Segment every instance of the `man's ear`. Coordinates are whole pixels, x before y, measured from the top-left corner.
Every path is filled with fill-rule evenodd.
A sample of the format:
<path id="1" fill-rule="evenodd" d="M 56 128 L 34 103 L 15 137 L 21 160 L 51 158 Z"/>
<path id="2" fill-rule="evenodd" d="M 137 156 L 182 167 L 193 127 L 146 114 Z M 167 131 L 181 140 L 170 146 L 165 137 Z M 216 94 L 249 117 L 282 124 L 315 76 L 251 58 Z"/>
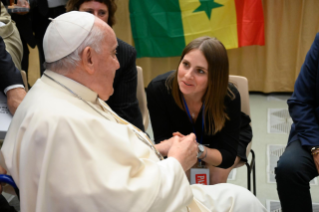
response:
<path id="1" fill-rule="evenodd" d="M 81 58 L 83 63 L 83 66 L 86 72 L 91 75 L 92 74 L 94 73 L 94 61 L 93 56 L 94 58 L 94 52 L 92 48 L 91 47 L 87 47 L 83 50 Z"/>

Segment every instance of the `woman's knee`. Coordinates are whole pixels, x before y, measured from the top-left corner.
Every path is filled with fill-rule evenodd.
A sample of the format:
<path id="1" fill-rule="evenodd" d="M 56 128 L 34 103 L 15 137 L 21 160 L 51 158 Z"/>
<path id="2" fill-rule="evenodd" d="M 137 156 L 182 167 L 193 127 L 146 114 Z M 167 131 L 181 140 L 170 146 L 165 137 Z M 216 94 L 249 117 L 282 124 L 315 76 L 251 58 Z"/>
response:
<path id="1" fill-rule="evenodd" d="M 221 183 L 226 183 L 228 178 L 229 173 L 231 172 L 231 168 L 227 169 L 216 168 L 216 166 L 214 169 L 210 171 L 210 185 L 213 185 Z"/>
<path id="2" fill-rule="evenodd" d="M 228 176 L 213 175 L 211 176 L 210 177 L 210 185 L 213 185 L 221 183 L 225 183 L 227 182 L 227 178 Z"/>
<path id="3" fill-rule="evenodd" d="M 240 162 L 240 158 L 237 156 L 235 161 L 232 167 L 231 167 L 227 169 L 220 168 L 211 166 L 209 169 L 210 169 L 210 185 L 214 185 L 220 183 L 226 183 L 229 175 L 232 169 L 236 167 L 236 165 Z"/>

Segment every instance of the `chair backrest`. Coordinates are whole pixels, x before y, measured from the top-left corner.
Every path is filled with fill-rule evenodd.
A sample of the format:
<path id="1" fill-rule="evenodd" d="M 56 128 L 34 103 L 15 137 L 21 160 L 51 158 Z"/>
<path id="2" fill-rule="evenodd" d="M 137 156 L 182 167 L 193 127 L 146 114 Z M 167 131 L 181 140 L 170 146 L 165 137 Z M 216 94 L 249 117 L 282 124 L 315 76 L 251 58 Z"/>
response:
<path id="1" fill-rule="evenodd" d="M 241 111 L 250 116 L 250 112 L 249 95 L 248 82 L 247 78 L 242 76 L 230 75 L 229 77 L 229 81 L 234 84 L 238 91 L 239 91 L 241 99 Z M 246 152 L 247 159 L 251 148 L 252 142 L 251 142 L 247 145 Z M 245 163 L 241 161 L 236 167 L 239 167 L 245 164 Z"/>
<path id="2" fill-rule="evenodd" d="M 229 77 L 229 81 L 234 84 L 238 91 L 239 91 L 241 99 L 241 111 L 250 116 L 250 110 L 249 97 L 248 82 L 247 78 L 242 76 L 230 75 Z"/>
<path id="3" fill-rule="evenodd" d="M 137 66 L 137 74 L 138 78 L 137 89 L 137 98 L 139 103 L 139 107 L 142 114 L 143 119 L 143 123 L 145 131 L 146 131 L 149 125 L 149 113 L 147 105 L 147 101 L 145 91 L 143 75 L 143 71 L 141 67 Z"/>
<path id="4" fill-rule="evenodd" d="M 25 88 L 26 92 L 28 92 L 28 85 L 26 73 L 25 71 L 21 70 L 21 72 L 20 70 L 21 74 Z"/>

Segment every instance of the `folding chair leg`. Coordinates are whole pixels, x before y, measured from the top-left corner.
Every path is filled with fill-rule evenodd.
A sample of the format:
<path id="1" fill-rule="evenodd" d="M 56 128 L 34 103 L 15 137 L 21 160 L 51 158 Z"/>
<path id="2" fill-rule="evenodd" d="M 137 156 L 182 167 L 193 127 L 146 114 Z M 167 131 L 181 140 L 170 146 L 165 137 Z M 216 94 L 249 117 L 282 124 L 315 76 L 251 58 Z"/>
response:
<path id="1" fill-rule="evenodd" d="M 253 193 L 256 197 L 256 167 L 255 154 L 253 150 L 251 149 L 252 156 L 253 160 L 252 158 L 253 162 L 252 166 L 253 178 Z"/>
<path id="2" fill-rule="evenodd" d="M 253 193 L 256 197 L 256 173 L 255 158 L 255 154 L 253 150 L 251 149 L 250 151 L 252 155 L 251 163 L 249 164 L 247 161 L 245 164 L 247 168 L 247 189 L 251 191 L 251 173 L 253 176 L 252 175 L 253 185 Z"/>
<path id="3" fill-rule="evenodd" d="M 250 173 L 251 173 L 249 164 L 246 162 L 245 164 L 247 168 L 247 187 L 250 192 L 251 190 L 251 178 L 250 180 L 251 176 Z"/>

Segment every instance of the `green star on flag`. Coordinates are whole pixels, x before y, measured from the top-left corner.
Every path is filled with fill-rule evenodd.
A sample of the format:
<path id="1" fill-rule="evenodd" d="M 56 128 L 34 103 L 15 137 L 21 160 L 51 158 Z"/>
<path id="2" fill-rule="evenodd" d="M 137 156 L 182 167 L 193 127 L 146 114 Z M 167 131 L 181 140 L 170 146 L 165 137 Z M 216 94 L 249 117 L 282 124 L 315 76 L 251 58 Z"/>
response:
<path id="1" fill-rule="evenodd" d="M 132 34 L 138 58 L 145 57 L 165 57 L 180 56 L 184 48 L 188 43 L 197 38 L 203 36 L 215 37 L 223 43 L 226 49 L 229 49 L 252 45 L 264 45 L 265 41 L 264 36 L 264 22 L 262 0 L 129 0 L 130 17 L 132 30 Z"/>
<path id="2" fill-rule="evenodd" d="M 211 18 L 211 14 L 213 9 L 216 8 L 224 6 L 221 4 L 217 4 L 219 3 L 214 2 L 214 0 L 199 0 L 199 1 L 201 5 L 195 10 L 194 11 L 194 12 L 198 12 L 205 11 L 206 14 L 209 19 Z"/>

